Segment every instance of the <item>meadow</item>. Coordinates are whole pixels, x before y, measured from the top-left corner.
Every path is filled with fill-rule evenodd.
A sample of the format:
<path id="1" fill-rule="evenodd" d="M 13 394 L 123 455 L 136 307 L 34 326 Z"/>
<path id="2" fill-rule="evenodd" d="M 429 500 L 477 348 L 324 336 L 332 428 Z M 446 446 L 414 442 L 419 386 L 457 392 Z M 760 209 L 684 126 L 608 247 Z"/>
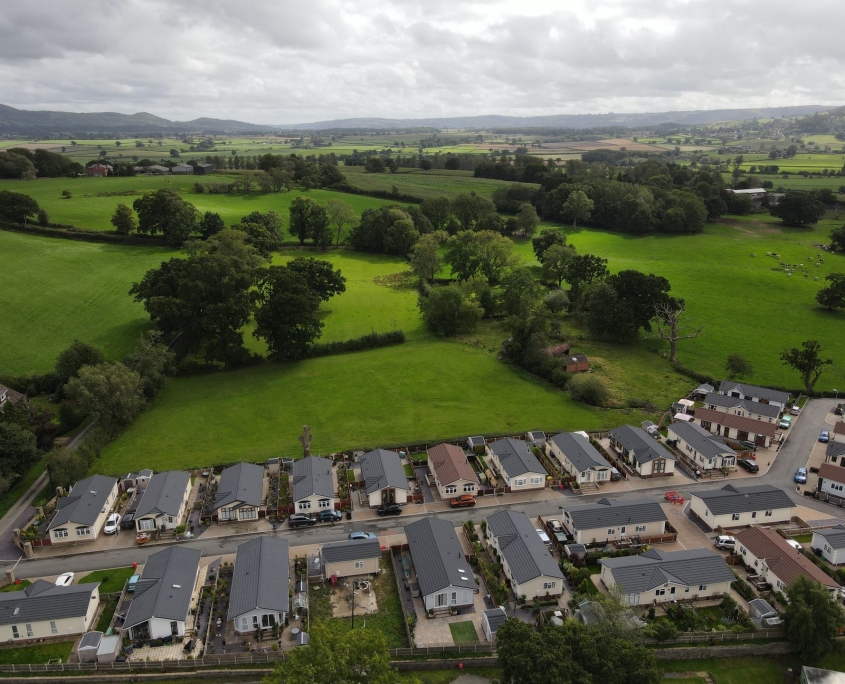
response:
<path id="1" fill-rule="evenodd" d="M 471 171 L 458 171 L 436 170 L 423 171 L 419 169 L 400 169 L 394 174 L 377 174 L 365 173 L 364 168 L 359 166 L 353 167 L 344 166 L 340 168 L 349 184 L 367 191 L 375 190 L 389 192 L 395 187 L 398 193 L 411 195 L 425 199 L 430 199 L 445 196 L 452 198 L 461 193 L 473 193 L 490 198 L 497 188 L 510 185 L 499 180 L 483 178 L 474 178 Z M 539 187 L 534 184 L 524 184 L 534 188 Z"/>

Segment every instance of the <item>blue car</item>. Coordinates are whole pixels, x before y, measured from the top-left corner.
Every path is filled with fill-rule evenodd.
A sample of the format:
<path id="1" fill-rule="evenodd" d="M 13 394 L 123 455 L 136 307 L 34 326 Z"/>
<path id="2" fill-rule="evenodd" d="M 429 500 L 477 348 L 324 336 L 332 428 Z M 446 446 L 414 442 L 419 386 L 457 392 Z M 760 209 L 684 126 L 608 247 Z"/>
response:
<path id="1" fill-rule="evenodd" d="M 796 473 L 793 480 L 797 483 L 802 484 L 807 482 L 807 468 L 799 468 Z"/>
<path id="2" fill-rule="evenodd" d="M 828 430 L 825 430 L 821 432 L 819 436 L 818 441 L 824 443 L 828 443 L 830 438 L 830 434 Z"/>

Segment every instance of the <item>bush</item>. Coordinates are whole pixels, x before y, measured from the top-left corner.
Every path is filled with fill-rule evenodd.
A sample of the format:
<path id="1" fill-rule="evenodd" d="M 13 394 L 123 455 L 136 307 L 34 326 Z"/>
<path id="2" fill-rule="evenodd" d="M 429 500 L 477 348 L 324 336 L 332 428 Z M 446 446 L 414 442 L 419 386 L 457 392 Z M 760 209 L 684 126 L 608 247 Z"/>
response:
<path id="1" fill-rule="evenodd" d="M 38 213 L 38 222 L 41 227 L 47 227 L 49 223 L 49 216 L 44 209 L 40 209 Z"/>
<path id="2" fill-rule="evenodd" d="M 756 595 L 750 585 L 738 576 L 732 583 L 731 586 L 740 596 L 746 600 L 752 600 Z"/>
<path id="3" fill-rule="evenodd" d="M 603 406 L 610 398 L 610 393 L 606 386 L 598 377 L 590 375 L 577 375 L 570 378 L 567 387 L 573 399 L 577 401 L 595 406 Z"/>
<path id="4" fill-rule="evenodd" d="M 72 194 L 70 190 L 63 190 L 62 193 L 62 198 L 66 199 L 70 199 L 72 196 Z"/>
<path id="5" fill-rule="evenodd" d="M 205 188 L 202 183 L 198 182 L 195 182 L 194 187 L 194 189 L 195 193 L 199 194 L 203 194 L 205 192 Z"/>
<path id="6" fill-rule="evenodd" d="M 308 357 L 321 357 L 384 347 L 404 343 L 406 339 L 403 330 L 396 330 L 384 333 L 373 333 L 349 340 L 317 344 L 313 344 L 308 351 Z"/>
<path id="7" fill-rule="evenodd" d="M 559 289 L 551 292 L 544 297 L 544 306 L 554 313 L 558 313 L 568 308 L 570 301 L 568 294 L 563 290 Z"/>

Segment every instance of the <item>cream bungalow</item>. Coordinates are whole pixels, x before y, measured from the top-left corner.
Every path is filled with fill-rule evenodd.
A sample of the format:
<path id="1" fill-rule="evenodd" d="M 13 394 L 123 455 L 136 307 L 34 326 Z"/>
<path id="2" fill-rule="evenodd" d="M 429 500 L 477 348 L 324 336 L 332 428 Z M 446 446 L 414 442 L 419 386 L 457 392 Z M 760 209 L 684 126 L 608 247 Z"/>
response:
<path id="1" fill-rule="evenodd" d="M 494 468 L 500 475 L 512 492 L 541 489 L 545 488 L 546 484 L 547 473 L 526 442 L 510 438 L 502 438 L 487 445 L 486 449 Z"/>
<path id="2" fill-rule="evenodd" d="M 839 565 L 845 563 L 845 525 L 840 524 L 832 528 L 814 532 L 811 542 L 811 548 L 815 551 L 817 550 L 823 558 L 833 565 Z"/>
<path id="3" fill-rule="evenodd" d="M 561 433 L 552 437 L 548 444 L 548 453 L 559 461 L 564 471 L 575 478 L 579 484 L 590 482 L 606 482 L 610 480 L 611 465 L 592 445 L 587 437 L 580 433 L 574 432 L 570 433 Z"/>
<path id="4" fill-rule="evenodd" d="M 728 446 L 722 437 L 712 434 L 697 424 L 685 422 L 677 422 L 668 426 L 668 438 L 676 440 L 676 448 L 683 453 L 702 470 L 720 469 L 724 467 L 731 467 L 736 465 L 737 453 Z"/>
<path id="5" fill-rule="evenodd" d="M 189 473 L 182 471 L 167 471 L 153 475 L 144 491 L 136 510 L 135 521 L 137 531 L 141 532 L 159 530 L 171 530 L 181 525 L 186 515 L 188 502 L 191 489 L 191 483 Z"/>
<path id="6" fill-rule="evenodd" d="M 644 478 L 668 476 L 673 474 L 676 458 L 658 442 L 647 434 L 642 428 L 629 425 L 624 425 L 610 431 L 610 442 L 615 451 L 624 457 L 634 471 Z"/>
<path id="7" fill-rule="evenodd" d="M 429 468 L 434 478 L 435 484 L 442 499 L 447 499 L 465 494 L 472 495 L 476 494 L 478 487 L 478 479 L 472 467 L 469 463 L 468 457 L 462 448 L 451 444 L 442 443 L 427 450 Z"/>
<path id="8" fill-rule="evenodd" d="M 289 606 L 290 574 L 288 539 L 263 536 L 237 546 L 228 612 L 228 619 L 232 621 L 236 633 L 243 634 L 272 629 L 275 625 L 283 625 Z"/>
<path id="9" fill-rule="evenodd" d="M 0 593 L 0 641 L 5 642 L 52 639 L 85 633 L 91 626 L 99 605 L 99 583 L 59 586 L 43 580 L 38 580 L 20 591 Z"/>
<path id="10" fill-rule="evenodd" d="M 324 458 L 310 456 L 294 462 L 292 472 L 293 485 L 292 487 L 293 499 L 296 513 L 309 513 L 313 511 L 334 510 L 335 506 L 335 488 L 332 473 L 332 462 Z"/>
<path id="11" fill-rule="evenodd" d="M 833 465 L 832 463 L 824 463 L 819 467 L 818 478 L 817 491 L 821 493 L 830 495 L 841 499 L 845 499 L 845 467 Z"/>
<path id="12" fill-rule="evenodd" d="M 50 542 L 54 545 L 75 542 L 96 540 L 104 525 L 117 497 L 118 491 L 118 479 L 95 474 L 76 483 L 68 495 L 57 500 L 55 515 L 47 526 Z"/>
<path id="13" fill-rule="evenodd" d="M 380 570 L 379 564 L 381 556 L 380 540 L 371 538 L 325 543 L 320 548 L 324 577 L 347 577 L 378 574 Z"/>
<path id="14" fill-rule="evenodd" d="M 709 393 L 703 402 L 708 409 L 732 414 L 765 422 L 776 423 L 780 417 L 782 409 L 777 405 L 759 402 L 739 397 L 714 393 Z"/>
<path id="15" fill-rule="evenodd" d="M 218 479 L 213 509 L 219 522 L 253 520 L 258 520 L 263 497 L 264 467 L 256 464 L 242 462 L 224 469 Z"/>
<path id="16" fill-rule="evenodd" d="M 771 485 L 758 485 L 742 486 L 729 484 L 719 489 L 693 492 L 690 504 L 690 511 L 712 530 L 719 528 L 724 529 L 749 525 L 782 523 L 791 521 L 794 509 L 794 503 L 783 490 Z"/>
<path id="17" fill-rule="evenodd" d="M 403 504 L 407 502 L 409 488 L 408 479 L 398 453 L 383 449 L 377 449 L 364 454 L 360 459 L 361 471 L 369 506 L 373 508 L 392 503 Z"/>
<path id="18" fill-rule="evenodd" d="M 584 544 L 606 543 L 608 541 L 617 541 L 633 537 L 639 537 L 645 540 L 662 536 L 666 533 L 667 518 L 660 504 L 649 499 L 615 500 L 604 498 L 595 503 L 572 506 L 564 505 L 562 511 L 562 521 L 564 526 L 572 536 L 575 543 Z"/>

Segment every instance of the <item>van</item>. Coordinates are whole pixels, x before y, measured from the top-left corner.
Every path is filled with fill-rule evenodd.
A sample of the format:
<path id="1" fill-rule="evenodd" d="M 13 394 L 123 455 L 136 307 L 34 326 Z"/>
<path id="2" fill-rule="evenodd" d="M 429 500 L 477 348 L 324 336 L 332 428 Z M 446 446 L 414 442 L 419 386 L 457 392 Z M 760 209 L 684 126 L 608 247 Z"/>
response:
<path id="1" fill-rule="evenodd" d="M 788 429 L 791 425 L 792 420 L 791 416 L 784 415 L 781 419 L 778 425 L 779 429 Z"/>

